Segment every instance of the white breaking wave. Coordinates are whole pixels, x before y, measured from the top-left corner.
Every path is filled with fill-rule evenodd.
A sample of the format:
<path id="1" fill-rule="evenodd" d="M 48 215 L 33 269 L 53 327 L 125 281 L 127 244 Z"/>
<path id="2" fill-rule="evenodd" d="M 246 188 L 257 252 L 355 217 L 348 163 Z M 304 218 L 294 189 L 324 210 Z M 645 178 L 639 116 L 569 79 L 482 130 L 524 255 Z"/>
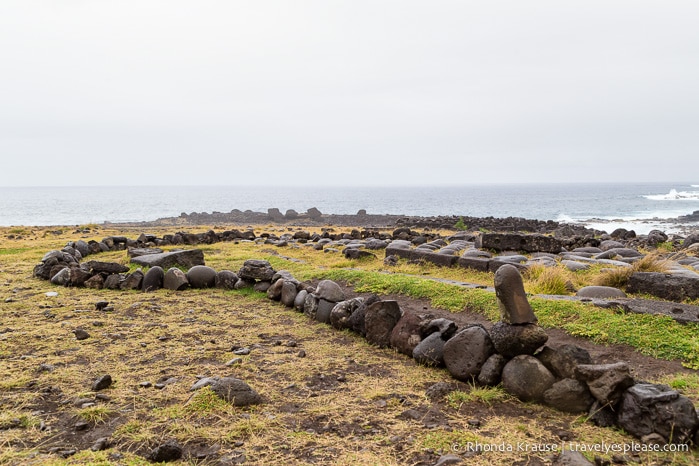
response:
<path id="1" fill-rule="evenodd" d="M 666 194 L 648 195 L 642 196 L 645 198 L 651 200 L 663 201 L 670 200 L 689 200 L 694 201 L 699 200 L 699 191 L 677 191 L 676 189 L 672 189 Z M 699 185 L 692 185 L 692 187 L 699 187 Z"/>

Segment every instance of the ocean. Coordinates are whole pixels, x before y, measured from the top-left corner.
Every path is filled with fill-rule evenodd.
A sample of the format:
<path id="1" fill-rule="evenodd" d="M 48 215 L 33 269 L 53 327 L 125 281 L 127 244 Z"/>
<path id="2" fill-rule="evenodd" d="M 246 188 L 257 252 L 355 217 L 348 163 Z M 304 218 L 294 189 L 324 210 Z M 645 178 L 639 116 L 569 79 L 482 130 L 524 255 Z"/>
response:
<path id="1" fill-rule="evenodd" d="M 304 212 L 312 207 L 329 214 L 354 214 L 362 208 L 370 214 L 389 214 L 415 216 L 449 215 L 483 217 L 520 217 L 582 224 L 609 232 L 618 227 L 633 229 L 640 235 L 656 228 L 669 233 L 678 231 L 682 225 L 672 220 L 699 210 L 699 184 L 683 183 L 581 183 L 577 184 L 491 184 L 439 187 L 254 187 L 218 186 L 98 187 L 0 187 L 0 226 L 33 226 L 78 225 L 91 223 L 148 221 L 198 212 L 229 212 L 234 209 L 266 212 L 268 208 L 277 208 L 284 212 L 288 209 Z"/>

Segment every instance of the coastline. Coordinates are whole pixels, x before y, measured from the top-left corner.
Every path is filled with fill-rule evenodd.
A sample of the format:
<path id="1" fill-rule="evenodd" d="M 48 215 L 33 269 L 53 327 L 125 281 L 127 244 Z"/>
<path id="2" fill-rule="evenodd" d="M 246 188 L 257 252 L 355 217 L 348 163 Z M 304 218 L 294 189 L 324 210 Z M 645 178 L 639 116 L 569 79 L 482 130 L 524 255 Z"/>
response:
<path id="1" fill-rule="evenodd" d="M 356 214 L 324 214 L 314 207 L 303 213 L 288 211 L 284 214 L 278 209 L 272 208 L 265 212 L 243 211 L 235 209 L 227 213 L 218 212 L 184 213 L 177 217 L 163 217 L 152 221 L 130 222 L 104 222 L 105 226 L 141 227 L 146 228 L 156 227 L 199 226 L 220 224 L 240 226 L 271 224 L 305 227 L 333 227 L 393 228 L 404 227 L 452 230 L 467 229 L 473 231 L 481 230 L 496 231 L 517 231 L 537 233 L 551 233 L 558 229 L 565 227 L 579 233 L 597 235 L 608 234 L 617 229 L 633 230 L 640 234 L 645 234 L 655 229 L 671 234 L 687 235 L 699 231 L 699 211 L 682 217 L 663 219 L 641 219 L 634 221 L 619 219 L 609 220 L 596 218 L 590 219 L 586 222 L 566 222 L 551 220 L 542 220 L 519 217 L 477 217 L 457 215 L 423 216 L 413 216 L 389 214 L 368 214 L 361 210 Z"/>

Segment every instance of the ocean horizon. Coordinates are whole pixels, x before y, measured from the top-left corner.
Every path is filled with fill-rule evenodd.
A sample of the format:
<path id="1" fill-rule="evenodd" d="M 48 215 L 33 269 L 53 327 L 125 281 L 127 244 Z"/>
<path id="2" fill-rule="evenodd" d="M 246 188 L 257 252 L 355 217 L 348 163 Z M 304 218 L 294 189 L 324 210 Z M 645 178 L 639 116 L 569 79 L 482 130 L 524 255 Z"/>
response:
<path id="1" fill-rule="evenodd" d="M 148 186 L 0 187 L 0 226 L 41 226 L 74 225 L 109 222 L 116 223 L 148 221 L 194 213 L 229 212 L 233 210 L 263 212 L 275 207 L 284 212 L 289 209 L 304 212 L 314 207 L 327 214 L 354 214 L 363 209 L 369 214 L 419 216 L 449 215 L 479 217 L 515 217 L 583 224 L 601 230 L 610 231 L 618 227 L 633 229 L 640 235 L 655 228 L 670 232 L 687 223 L 678 222 L 677 218 L 699 210 L 699 183 L 685 182 L 640 183 L 564 183 L 472 184 L 462 186 L 344 187 L 184 186 Z"/>

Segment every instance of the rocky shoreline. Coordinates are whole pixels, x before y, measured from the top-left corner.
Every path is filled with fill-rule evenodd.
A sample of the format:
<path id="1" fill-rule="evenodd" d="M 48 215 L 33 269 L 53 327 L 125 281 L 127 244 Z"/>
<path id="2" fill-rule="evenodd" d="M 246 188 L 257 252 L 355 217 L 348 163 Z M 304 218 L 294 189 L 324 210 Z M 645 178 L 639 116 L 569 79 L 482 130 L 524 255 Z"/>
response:
<path id="1" fill-rule="evenodd" d="M 149 227 L 178 226 L 194 226 L 219 224 L 236 225 L 282 224 L 292 226 L 323 226 L 385 228 L 408 227 L 412 228 L 482 230 L 499 231 L 517 231 L 537 233 L 550 233 L 564 225 L 552 220 L 540 220 L 517 217 L 498 218 L 494 217 L 475 217 L 454 215 L 446 216 L 410 216 L 390 214 L 369 214 L 362 209 L 355 214 L 328 214 L 320 212 L 317 208 L 312 208 L 302 214 L 290 209 L 283 213 L 278 208 L 270 208 L 266 213 L 234 209 L 228 213 L 216 212 L 209 213 L 205 212 L 182 213 L 177 217 L 165 217 L 150 221 L 121 223 L 105 222 L 106 225 Z M 596 232 L 579 225 L 565 225 L 583 234 Z"/>
<path id="2" fill-rule="evenodd" d="M 323 213 L 314 207 L 300 213 L 292 209 L 282 212 L 277 208 L 270 208 L 265 212 L 234 209 L 229 212 L 202 212 L 182 213 L 177 217 L 163 217 L 152 221 L 130 222 L 103 222 L 107 225 L 148 228 L 159 227 L 196 226 L 221 224 L 242 226 L 268 224 L 307 227 L 334 227 L 391 228 L 403 227 L 428 229 L 511 232 L 551 233 L 564 227 L 569 233 L 600 236 L 611 232 L 587 227 L 585 224 L 576 224 L 547 220 L 530 219 L 521 217 L 476 217 L 460 215 L 410 216 L 395 214 L 369 214 L 363 209 L 354 214 L 333 214 Z M 699 231 L 699 210 L 691 214 L 674 218 L 641 220 L 637 222 L 656 225 L 657 229 L 676 232 L 686 235 Z M 615 223 L 601 219 L 588 219 L 592 223 L 599 224 L 604 222 Z"/>

